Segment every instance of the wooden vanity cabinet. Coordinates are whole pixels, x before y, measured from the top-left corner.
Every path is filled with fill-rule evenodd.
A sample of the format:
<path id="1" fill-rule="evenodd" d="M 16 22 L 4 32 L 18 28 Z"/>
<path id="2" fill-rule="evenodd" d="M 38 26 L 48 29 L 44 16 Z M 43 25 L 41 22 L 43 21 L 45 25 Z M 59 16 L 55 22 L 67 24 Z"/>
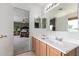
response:
<path id="1" fill-rule="evenodd" d="M 40 41 L 41 40 L 36 40 L 36 47 L 35 52 L 36 50 L 35 54 L 38 56 L 46 56 L 46 44 Z"/>
<path id="2" fill-rule="evenodd" d="M 54 48 L 47 45 L 47 56 L 61 56 L 62 53 L 58 50 Z"/>
<path id="3" fill-rule="evenodd" d="M 46 56 L 46 44 L 37 39 L 33 37 L 32 38 L 32 49 L 35 54 L 35 55 L 40 56 Z"/>
<path id="4" fill-rule="evenodd" d="M 34 53 L 38 56 L 76 56 L 77 52 L 76 54 L 76 49 L 74 49 L 68 53 L 66 54 L 65 54 L 61 52 L 55 48 L 50 46 L 39 40 L 33 37 L 32 38 L 32 49 Z"/>
<path id="5" fill-rule="evenodd" d="M 39 48 L 40 41 L 37 39 L 33 37 L 32 38 L 32 50 L 35 54 L 35 55 L 39 56 L 39 52 L 40 46 Z"/>
<path id="6" fill-rule="evenodd" d="M 46 56 L 46 44 L 40 41 L 40 51 L 39 49 L 40 56 Z"/>
<path id="7" fill-rule="evenodd" d="M 33 36 L 32 38 L 32 50 L 35 54 L 36 48 L 36 40 Z"/>
<path id="8" fill-rule="evenodd" d="M 36 51 L 35 53 L 38 57 L 40 54 L 40 41 L 38 40 L 36 40 L 36 50 L 35 48 Z"/>
<path id="9" fill-rule="evenodd" d="M 76 56 L 76 49 L 71 50 L 69 53 L 65 54 L 54 48 L 47 45 L 47 56 Z"/>

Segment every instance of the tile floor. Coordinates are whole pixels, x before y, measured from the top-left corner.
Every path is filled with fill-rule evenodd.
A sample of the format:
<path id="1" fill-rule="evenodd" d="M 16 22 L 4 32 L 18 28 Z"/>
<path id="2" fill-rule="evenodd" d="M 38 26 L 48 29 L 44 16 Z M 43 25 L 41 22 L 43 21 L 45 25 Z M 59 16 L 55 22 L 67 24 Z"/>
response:
<path id="1" fill-rule="evenodd" d="M 23 53 L 16 55 L 17 56 L 35 56 L 35 54 L 31 51 Z"/>

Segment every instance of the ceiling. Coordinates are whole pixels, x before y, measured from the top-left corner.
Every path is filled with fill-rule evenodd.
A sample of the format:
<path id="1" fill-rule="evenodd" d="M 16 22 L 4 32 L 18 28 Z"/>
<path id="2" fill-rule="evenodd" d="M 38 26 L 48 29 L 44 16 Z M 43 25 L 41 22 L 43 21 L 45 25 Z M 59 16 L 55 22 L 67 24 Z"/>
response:
<path id="1" fill-rule="evenodd" d="M 44 7 L 48 5 L 50 3 L 34 3 L 37 5 L 41 7 Z"/>
<path id="2" fill-rule="evenodd" d="M 13 6 L 17 6 L 15 5 L 22 6 L 31 6 L 33 8 L 32 6 L 35 6 L 43 8 L 50 3 L 12 3 Z"/>

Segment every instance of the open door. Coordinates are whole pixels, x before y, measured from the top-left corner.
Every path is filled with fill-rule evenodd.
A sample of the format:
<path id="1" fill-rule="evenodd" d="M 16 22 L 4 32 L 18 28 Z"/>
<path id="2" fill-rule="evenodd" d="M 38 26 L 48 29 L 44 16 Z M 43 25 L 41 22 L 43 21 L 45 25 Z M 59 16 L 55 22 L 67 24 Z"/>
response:
<path id="1" fill-rule="evenodd" d="M 0 56 L 12 56 L 13 54 L 13 42 L 12 44 L 13 38 L 13 18 L 12 20 L 13 14 L 12 16 L 13 12 L 12 14 L 13 11 L 12 6 L 10 4 L 6 3 L 0 3 Z"/>

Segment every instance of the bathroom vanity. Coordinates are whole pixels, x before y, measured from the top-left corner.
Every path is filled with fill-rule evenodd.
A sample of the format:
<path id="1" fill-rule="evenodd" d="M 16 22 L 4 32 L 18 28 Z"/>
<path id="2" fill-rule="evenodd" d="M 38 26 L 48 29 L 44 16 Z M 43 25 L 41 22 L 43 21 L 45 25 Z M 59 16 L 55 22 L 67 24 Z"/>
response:
<path id="1" fill-rule="evenodd" d="M 41 35 L 33 35 L 32 38 L 32 51 L 36 54 L 34 55 L 41 56 L 76 56 L 77 52 L 76 51 L 76 47 L 77 49 L 78 45 L 70 42 L 65 41 L 59 42 L 57 40 L 57 42 L 53 39 L 52 41 L 46 38 L 45 38 Z"/>

